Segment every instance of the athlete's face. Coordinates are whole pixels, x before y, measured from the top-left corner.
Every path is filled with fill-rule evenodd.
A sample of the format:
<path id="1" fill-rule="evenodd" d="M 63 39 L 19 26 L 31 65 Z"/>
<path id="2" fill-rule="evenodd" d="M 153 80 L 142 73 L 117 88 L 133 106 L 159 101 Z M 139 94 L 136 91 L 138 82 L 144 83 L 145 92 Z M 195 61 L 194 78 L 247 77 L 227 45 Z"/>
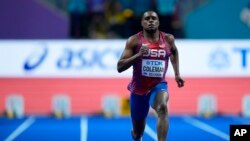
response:
<path id="1" fill-rule="evenodd" d="M 148 11 L 150 12 L 145 12 L 142 18 L 141 23 L 141 24 L 144 29 L 144 30 L 149 31 L 156 31 L 158 29 L 159 25 L 159 20 L 158 15 L 154 12 L 152 11 Z"/>

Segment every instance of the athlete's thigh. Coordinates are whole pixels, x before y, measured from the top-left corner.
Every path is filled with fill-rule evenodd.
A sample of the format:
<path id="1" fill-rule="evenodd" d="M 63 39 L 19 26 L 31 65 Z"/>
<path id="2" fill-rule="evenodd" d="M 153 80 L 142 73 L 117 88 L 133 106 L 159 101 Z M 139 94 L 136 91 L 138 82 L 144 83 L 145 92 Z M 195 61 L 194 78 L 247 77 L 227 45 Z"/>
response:
<path id="1" fill-rule="evenodd" d="M 168 98 L 169 97 L 167 92 L 165 91 L 159 91 L 157 95 L 156 95 L 154 100 L 152 104 L 152 108 L 156 110 L 159 106 L 167 106 Z"/>
<path id="2" fill-rule="evenodd" d="M 130 104 L 131 118 L 135 120 L 142 120 L 146 119 L 146 117 L 148 113 L 150 105 L 149 104 L 149 100 L 147 96 L 145 95 L 139 95 L 131 93 L 130 98 Z"/>
<path id="3" fill-rule="evenodd" d="M 155 86 L 152 90 L 150 97 L 150 104 L 153 109 L 156 109 L 158 106 L 163 105 L 167 105 L 168 99 L 169 99 L 168 88 L 167 83 L 159 83 L 159 84 Z"/>

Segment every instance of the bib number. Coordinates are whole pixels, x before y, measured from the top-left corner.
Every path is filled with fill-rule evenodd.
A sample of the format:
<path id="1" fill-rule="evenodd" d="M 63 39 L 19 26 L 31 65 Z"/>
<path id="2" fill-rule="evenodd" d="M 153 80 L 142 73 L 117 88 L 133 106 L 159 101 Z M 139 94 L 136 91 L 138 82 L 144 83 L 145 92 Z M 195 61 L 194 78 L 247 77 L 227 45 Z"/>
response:
<path id="1" fill-rule="evenodd" d="M 147 59 L 143 59 L 142 62 L 142 76 L 153 77 L 163 77 L 164 72 L 165 68 L 165 61 L 163 60 L 155 60 Z"/>

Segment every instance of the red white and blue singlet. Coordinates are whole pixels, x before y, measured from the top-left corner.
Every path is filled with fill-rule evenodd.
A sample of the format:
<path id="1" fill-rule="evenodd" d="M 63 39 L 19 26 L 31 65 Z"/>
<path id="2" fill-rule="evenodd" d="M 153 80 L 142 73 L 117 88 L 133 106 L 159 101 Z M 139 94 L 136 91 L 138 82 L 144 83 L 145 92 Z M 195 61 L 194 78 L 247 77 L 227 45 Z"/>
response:
<path id="1" fill-rule="evenodd" d="M 137 32 L 137 36 L 139 41 L 134 53 L 138 53 L 143 44 L 147 44 L 149 48 L 148 52 L 144 54 L 140 59 L 133 64 L 133 76 L 128 88 L 131 92 L 139 95 L 143 95 L 148 93 L 154 86 L 161 82 L 166 82 L 165 77 L 165 75 L 167 71 L 169 58 L 171 54 L 170 46 L 168 42 L 166 41 L 165 34 L 164 32 L 160 32 L 160 36 L 158 41 L 154 42 L 152 42 L 148 41 L 143 35 L 142 31 L 138 33 Z"/>

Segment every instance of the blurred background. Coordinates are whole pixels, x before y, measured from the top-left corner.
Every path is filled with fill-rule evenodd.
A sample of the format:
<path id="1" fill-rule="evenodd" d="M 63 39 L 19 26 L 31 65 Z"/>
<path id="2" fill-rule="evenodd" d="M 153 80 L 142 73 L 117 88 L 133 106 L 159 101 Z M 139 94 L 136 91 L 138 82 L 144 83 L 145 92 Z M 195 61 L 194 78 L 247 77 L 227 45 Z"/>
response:
<path id="1" fill-rule="evenodd" d="M 0 0 L 0 140 L 66 140 L 97 141 L 105 139 L 110 140 L 131 140 L 130 135 L 131 124 L 129 118 L 129 93 L 127 86 L 131 79 L 132 69 L 120 74 L 116 70 L 116 64 L 124 48 L 128 37 L 141 31 L 140 21 L 143 13 L 148 10 L 153 10 L 158 13 L 160 20 L 160 30 L 174 35 L 180 56 L 180 72 L 186 82 L 184 88 L 179 89 L 175 82 L 172 68 L 170 65 L 166 78 L 168 82 L 170 96 L 169 107 L 170 121 L 173 125 L 170 129 L 169 141 L 180 139 L 178 132 L 182 132 L 185 139 L 192 140 L 209 140 L 218 141 L 229 140 L 229 124 L 250 124 L 250 0 L 232 0 L 88 0 Z M 156 140 L 155 115 L 150 109 L 149 122 L 145 132 L 145 140 Z M 198 131 L 196 135 L 189 135 L 196 131 L 190 129 L 190 125 L 194 126 L 203 131 Z M 206 127 L 193 124 L 195 119 L 203 123 Z M 39 138 L 41 132 L 45 135 Z"/>
<path id="2" fill-rule="evenodd" d="M 1 17 L 0 38 L 5 39 L 70 39 L 74 38 L 81 39 L 92 39 L 101 38 L 103 39 L 126 38 L 133 34 L 134 34 L 141 30 L 140 21 L 142 13 L 147 10 L 155 10 L 159 15 L 161 22 L 161 30 L 175 35 L 176 38 L 189 39 L 248 39 L 250 34 L 249 27 L 249 15 L 248 11 L 249 7 L 249 0 L 242 0 L 239 2 L 231 0 L 159 0 L 73 0 L 2 0 L 0 4 L 1 11 L 0 15 Z"/>

